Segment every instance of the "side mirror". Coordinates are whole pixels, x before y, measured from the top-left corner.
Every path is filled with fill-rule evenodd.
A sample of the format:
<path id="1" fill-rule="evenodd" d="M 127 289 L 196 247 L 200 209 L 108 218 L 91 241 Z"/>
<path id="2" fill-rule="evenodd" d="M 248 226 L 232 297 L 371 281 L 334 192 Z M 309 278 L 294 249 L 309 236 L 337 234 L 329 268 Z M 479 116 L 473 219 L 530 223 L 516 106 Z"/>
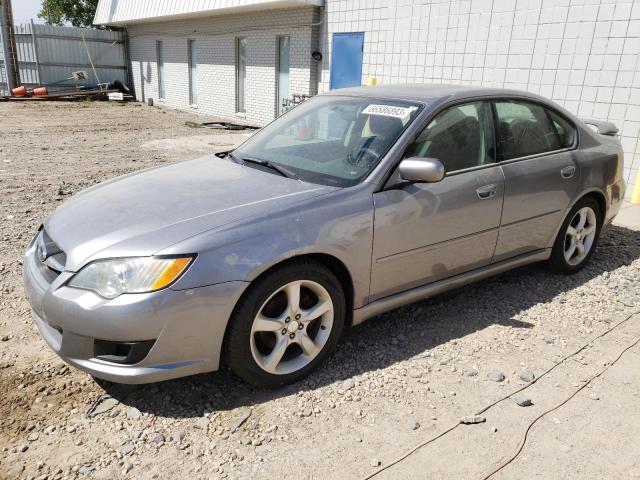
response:
<path id="1" fill-rule="evenodd" d="M 445 168 L 441 161 L 431 158 L 412 157 L 401 161 L 398 168 L 400 175 L 402 179 L 411 182 L 435 183 L 441 181 L 445 175 Z"/>

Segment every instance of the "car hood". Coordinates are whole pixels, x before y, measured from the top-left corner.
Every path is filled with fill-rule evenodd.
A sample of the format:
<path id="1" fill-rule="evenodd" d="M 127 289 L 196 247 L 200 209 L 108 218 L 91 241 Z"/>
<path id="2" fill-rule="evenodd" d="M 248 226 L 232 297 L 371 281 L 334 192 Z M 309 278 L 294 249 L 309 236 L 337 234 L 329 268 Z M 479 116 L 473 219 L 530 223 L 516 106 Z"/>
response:
<path id="1" fill-rule="evenodd" d="M 173 164 L 119 177 L 90 188 L 76 195 L 57 209 L 45 222 L 44 228 L 52 239 L 67 255 L 65 270 L 75 271 L 90 261 L 99 258 L 151 255 L 173 244 L 203 232 L 249 217 L 292 206 L 299 202 L 337 189 L 302 182 L 212 156 Z"/>

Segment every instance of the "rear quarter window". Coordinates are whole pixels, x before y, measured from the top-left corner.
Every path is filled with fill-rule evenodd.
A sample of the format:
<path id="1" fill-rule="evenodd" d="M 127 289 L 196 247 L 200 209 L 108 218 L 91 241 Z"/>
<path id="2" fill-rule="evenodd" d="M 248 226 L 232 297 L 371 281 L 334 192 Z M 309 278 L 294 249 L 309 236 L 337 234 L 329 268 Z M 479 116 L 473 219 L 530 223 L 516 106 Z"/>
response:
<path id="1" fill-rule="evenodd" d="M 569 148 L 574 145 L 576 138 L 576 130 L 574 125 L 552 110 L 547 109 L 547 113 L 558 135 L 561 148 Z"/>

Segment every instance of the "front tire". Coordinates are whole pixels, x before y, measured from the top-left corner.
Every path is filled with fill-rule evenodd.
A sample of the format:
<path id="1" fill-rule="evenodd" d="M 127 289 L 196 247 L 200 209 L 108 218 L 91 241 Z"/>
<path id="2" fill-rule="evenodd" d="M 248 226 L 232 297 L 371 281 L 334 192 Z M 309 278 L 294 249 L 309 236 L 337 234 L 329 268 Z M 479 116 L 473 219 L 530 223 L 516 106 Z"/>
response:
<path id="1" fill-rule="evenodd" d="M 305 377 L 316 368 L 332 353 L 342 333 L 346 314 L 345 296 L 339 280 L 326 266 L 311 260 L 297 260 L 268 272 L 253 283 L 238 303 L 231 317 L 225 343 L 225 359 L 231 369 L 246 382 L 262 387 L 277 387 L 295 382 Z"/>
<path id="2" fill-rule="evenodd" d="M 553 269 L 561 273 L 570 274 L 579 271 L 587 264 L 596 248 L 603 222 L 603 215 L 597 201 L 590 197 L 585 197 L 576 203 L 567 216 L 559 232 L 553 247 L 550 264 Z"/>

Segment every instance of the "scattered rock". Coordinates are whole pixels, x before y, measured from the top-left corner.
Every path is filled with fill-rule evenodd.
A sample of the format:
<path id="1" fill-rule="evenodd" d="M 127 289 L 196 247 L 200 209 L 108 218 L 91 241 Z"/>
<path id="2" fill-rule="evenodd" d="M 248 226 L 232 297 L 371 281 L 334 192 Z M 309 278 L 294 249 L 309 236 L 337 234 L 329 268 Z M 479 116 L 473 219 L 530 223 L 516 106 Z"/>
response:
<path id="1" fill-rule="evenodd" d="M 439 361 L 440 365 L 448 365 L 451 360 L 449 356 L 443 356 Z"/>
<path id="2" fill-rule="evenodd" d="M 249 407 L 245 407 L 240 410 L 238 418 L 235 421 L 232 425 L 231 430 L 232 433 L 236 432 L 249 418 L 251 415 L 252 411 Z"/>
<path id="3" fill-rule="evenodd" d="M 408 371 L 408 376 L 415 379 L 418 379 L 422 377 L 423 373 L 422 371 L 416 369 L 412 369 Z"/>
<path id="4" fill-rule="evenodd" d="M 519 378 L 523 381 L 529 383 L 533 382 L 535 378 L 536 378 L 534 373 L 531 371 L 527 370 L 520 373 Z"/>
<path id="5" fill-rule="evenodd" d="M 489 380 L 493 381 L 494 382 L 501 382 L 505 380 L 505 375 L 500 371 L 496 370 L 492 370 L 488 375 Z"/>
<path id="6" fill-rule="evenodd" d="M 31 442 L 36 441 L 38 440 L 39 436 L 38 432 L 31 432 L 27 438 L 27 440 Z"/>
<path id="7" fill-rule="evenodd" d="M 628 307 L 634 307 L 635 305 L 635 298 L 633 297 L 627 296 L 629 297 L 623 297 L 620 301 L 622 304 Z"/>
<path id="8" fill-rule="evenodd" d="M 486 418 L 482 416 L 478 415 L 470 415 L 472 416 L 467 416 L 463 417 L 460 419 L 460 423 L 468 425 L 483 423 L 486 421 Z"/>
<path id="9" fill-rule="evenodd" d="M 522 393 L 517 393 L 511 397 L 518 406 L 525 407 L 533 405 L 532 401 L 529 397 Z"/>
<path id="10" fill-rule="evenodd" d="M 463 376 L 468 377 L 473 377 L 478 375 L 478 370 L 472 367 L 470 367 L 463 370 Z"/>
<path id="11" fill-rule="evenodd" d="M 370 466 L 373 467 L 379 467 L 381 465 L 381 461 L 377 459 L 372 459 L 370 463 Z"/>
<path id="12" fill-rule="evenodd" d="M 87 475 L 91 474 L 94 470 L 94 468 L 92 464 L 84 464 L 79 468 L 78 473 L 81 475 Z"/>
<path id="13" fill-rule="evenodd" d="M 415 430 L 419 429 L 421 425 L 420 424 L 418 421 L 414 420 L 410 420 L 407 424 L 409 429 L 411 430 Z"/>
<path id="14" fill-rule="evenodd" d="M 126 443 L 120 447 L 119 452 L 123 455 L 127 455 L 133 452 L 135 449 L 134 445 L 130 442 Z"/>
<path id="15" fill-rule="evenodd" d="M 141 413 L 138 409 L 134 407 L 131 407 L 127 409 L 126 413 L 126 417 L 130 419 L 135 420 L 140 418 L 142 414 Z"/>
<path id="16" fill-rule="evenodd" d="M 206 431 L 208 429 L 209 423 L 209 419 L 206 417 L 201 417 L 196 420 L 195 427 L 202 430 Z"/>
<path id="17" fill-rule="evenodd" d="M 312 414 L 313 413 L 311 408 L 307 407 L 305 407 L 302 413 L 303 417 L 310 417 Z"/>
<path id="18" fill-rule="evenodd" d="M 598 400 L 600 399 L 598 395 L 594 393 L 590 393 L 589 396 L 590 399 L 594 400 Z"/>
<path id="19" fill-rule="evenodd" d="M 342 384 L 342 388 L 345 392 L 346 391 L 353 389 L 355 385 L 353 379 L 346 379 Z"/>
<path id="20" fill-rule="evenodd" d="M 18 449 L 19 452 L 23 453 L 27 451 L 29 447 L 27 444 L 22 444 Z"/>
<path id="21" fill-rule="evenodd" d="M 154 444 L 159 445 L 165 442 L 165 438 L 163 434 L 156 432 L 147 437 L 147 441 Z"/>
<path id="22" fill-rule="evenodd" d="M 121 402 L 111 397 L 105 399 L 100 403 L 96 407 L 90 414 L 89 417 L 94 417 L 107 412 L 111 410 L 115 407 Z"/>
<path id="23" fill-rule="evenodd" d="M 125 462 L 122 467 L 122 472 L 125 474 L 129 473 L 133 468 L 133 464 L 129 462 Z"/>

